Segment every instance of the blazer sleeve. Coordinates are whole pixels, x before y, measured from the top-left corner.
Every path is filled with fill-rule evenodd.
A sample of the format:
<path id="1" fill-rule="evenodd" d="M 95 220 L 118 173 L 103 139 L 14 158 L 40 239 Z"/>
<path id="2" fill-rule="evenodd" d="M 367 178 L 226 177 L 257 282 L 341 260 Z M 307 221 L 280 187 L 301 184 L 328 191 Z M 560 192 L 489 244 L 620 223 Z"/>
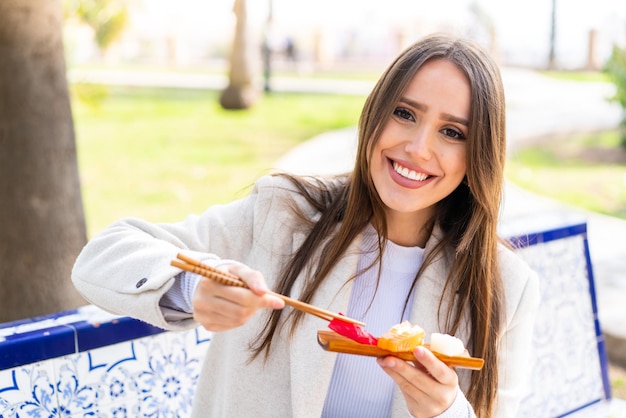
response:
<path id="1" fill-rule="evenodd" d="M 198 326 L 191 317 L 185 320 L 167 323 L 158 302 L 172 285 L 180 270 L 169 265 L 179 252 L 198 259 L 211 259 L 226 258 L 239 261 L 244 259 L 263 229 L 268 215 L 272 210 L 276 188 L 272 186 L 276 180 L 266 177 L 258 181 L 248 197 L 225 205 L 215 205 L 200 215 L 190 215 L 183 222 L 167 224 L 155 224 L 133 218 L 123 219 L 111 225 L 89 241 L 78 256 L 72 271 L 72 281 L 79 292 L 90 302 L 112 313 L 134 317 L 164 329 L 181 330 Z"/>
<path id="2" fill-rule="evenodd" d="M 506 303 L 506 327 L 500 341 L 499 364 L 499 387 L 494 417 L 503 418 L 516 418 L 520 403 L 528 391 L 528 387 L 532 370 L 532 339 L 536 313 L 540 302 L 539 280 L 535 272 L 530 269 L 525 263 L 509 250 L 504 250 L 502 254 L 504 260 L 503 267 L 501 271 L 505 285 Z"/>

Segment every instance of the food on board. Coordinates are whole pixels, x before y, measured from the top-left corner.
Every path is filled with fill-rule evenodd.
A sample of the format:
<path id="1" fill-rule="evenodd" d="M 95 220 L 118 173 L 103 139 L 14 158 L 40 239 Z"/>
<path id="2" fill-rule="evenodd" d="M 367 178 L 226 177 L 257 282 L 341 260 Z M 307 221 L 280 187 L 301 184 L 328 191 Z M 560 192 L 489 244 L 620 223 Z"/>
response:
<path id="1" fill-rule="evenodd" d="M 402 322 L 391 327 L 388 331 L 378 338 L 377 346 L 384 349 L 394 352 L 403 351 L 411 351 L 416 347 L 423 344 L 425 335 L 424 330 L 418 325 L 413 325 L 407 320 Z"/>
<path id="2" fill-rule="evenodd" d="M 337 318 L 333 318 L 329 323 L 329 328 L 334 331 L 341 335 L 351 339 L 362 344 L 373 345 L 377 345 L 377 338 L 368 332 L 361 326 L 351 323 L 343 321 Z"/>
<path id="3" fill-rule="evenodd" d="M 453 336 L 447 334 L 437 333 L 432 333 L 430 339 L 430 350 L 435 352 L 449 356 L 455 356 L 462 355 L 465 351 L 464 343 L 459 339 Z"/>
<path id="4" fill-rule="evenodd" d="M 360 325 L 343 321 L 339 318 L 335 318 L 329 322 L 329 328 L 338 334 L 362 344 L 375 346 L 393 352 L 402 352 L 411 351 L 416 347 L 424 344 L 425 332 L 419 325 L 413 325 L 407 320 L 393 326 L 380 337 L 376 337 L 367 331 Z M 430 337 L 430 343 L 428 347 L 431 351 L 448 356 L 454 356 L 463 355 L 465 351 L 464 343 L 460 339 L 448 334 L 438 333 L 432 333 Z"/>

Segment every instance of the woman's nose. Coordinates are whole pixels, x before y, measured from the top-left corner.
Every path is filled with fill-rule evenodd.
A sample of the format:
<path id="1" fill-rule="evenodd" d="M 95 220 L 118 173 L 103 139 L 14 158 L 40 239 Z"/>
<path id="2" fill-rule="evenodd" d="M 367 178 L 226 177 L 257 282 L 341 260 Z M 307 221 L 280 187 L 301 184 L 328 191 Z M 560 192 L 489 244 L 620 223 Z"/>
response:
<path id="1" fill-rule="evenodd" d="M 433 136 L 434 134 L 425 128 L 417 130 L 407 142 L 405 146 L 405 151 L 410 154 L 414 156 L 425 160 L 429 160 L 432 156 Z"/>

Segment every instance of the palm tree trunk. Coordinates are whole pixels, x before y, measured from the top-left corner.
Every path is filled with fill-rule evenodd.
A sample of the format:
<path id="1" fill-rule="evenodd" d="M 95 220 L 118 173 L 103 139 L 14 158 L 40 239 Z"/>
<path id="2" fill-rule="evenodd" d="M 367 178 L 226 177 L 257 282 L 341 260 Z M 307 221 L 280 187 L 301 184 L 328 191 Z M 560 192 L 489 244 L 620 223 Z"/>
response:
<path id="1" fill-rule="evenodd" d="M 70 275 L 73 262 L 86 241 L 86 233 L 79 182 L 73 122 L 67 84 L 62 39 L 62 0 L 1 0 L 0 5 L 0 323 L 74 308 L 87 303 L 72 286 Z"/>
<path id="2" fill-rule="evenodd" d="M 222 93 L 220 99 L 220 103 L 224 109 L 247 109 L 255 102 L 259 94 L 253 84 L 253 80 L 251 68 L 252 63 L 251 54 L 251 48 L 248 31 L 246 0 L 235 0 L 234 9 L 236 17 L 236 29 L 230 61 L 229 86 Z"/>

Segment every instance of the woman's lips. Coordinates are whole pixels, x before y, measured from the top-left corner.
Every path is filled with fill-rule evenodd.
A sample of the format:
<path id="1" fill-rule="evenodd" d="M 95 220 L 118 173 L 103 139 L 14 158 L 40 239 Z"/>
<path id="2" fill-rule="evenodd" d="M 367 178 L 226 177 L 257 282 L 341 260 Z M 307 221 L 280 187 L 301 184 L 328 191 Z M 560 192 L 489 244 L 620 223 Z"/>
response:
<path id="1" fill-rule="evenodd" d="M 420 171 L 412 170 L 393 160 L 389 160 L 390 174 L 392 179 L 398 184 L 403 187 L 412 188 L 419 188 L 431 182 L 435 177 L 427 173 Z"/>
<path id="2" fill-rule="evenodd" d="M 427 174 L 422 172 L 418 172 L 409 169 L 403 166 L 396 162 L 392 162 L 393 169 L 402 176 L 411 180 L 422 181 L 426 180 L 430 176 Z"/>

